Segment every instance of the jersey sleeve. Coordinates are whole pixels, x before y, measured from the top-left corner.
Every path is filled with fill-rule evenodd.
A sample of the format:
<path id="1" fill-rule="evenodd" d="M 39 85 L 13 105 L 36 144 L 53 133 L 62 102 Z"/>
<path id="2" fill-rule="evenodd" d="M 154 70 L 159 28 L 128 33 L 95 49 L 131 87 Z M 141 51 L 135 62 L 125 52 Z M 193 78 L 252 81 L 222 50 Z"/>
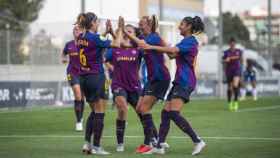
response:
<path id="1" fill-rule="evenodd" d="M 160 45 L 161 43 L 161 39 L 159 35 L 155 34 L 152 35 L 148 38 L 146 42 L 151 45 Z"/>
<path id="2" fill-rule="evenodd" d="M 105 54 L 105 62 L 109 62 L 112 61 L 113 57 L 113 50 L 111 47 L 109 50 L 108 48 Z"/>
<path id="3" fill-rule="evenodd" d="M 222 59 L 225 60 L 227 58 L 227 54 L 225 50 L 223 53 Z"/>
<path id="4" fill-rule="evenodd" d="M 111 40 L 106 39 L 97 34 L 96 34 L 92 36 L 91 35 L 91 40 L 93 40 L 96 44 L 97 47 L 104 48 L 110 48 L 111 46 Z"/>
<path id="5" fill-rule="evenodd" d="M 190 52 L 190 51 L 195 45 L 191 42 L 185 41 L 187 40 L 182 40 L 181 42 L 176 45 L 176 46 L 179 50 L 179 53 L 183 55 L 184 55 Z"/>

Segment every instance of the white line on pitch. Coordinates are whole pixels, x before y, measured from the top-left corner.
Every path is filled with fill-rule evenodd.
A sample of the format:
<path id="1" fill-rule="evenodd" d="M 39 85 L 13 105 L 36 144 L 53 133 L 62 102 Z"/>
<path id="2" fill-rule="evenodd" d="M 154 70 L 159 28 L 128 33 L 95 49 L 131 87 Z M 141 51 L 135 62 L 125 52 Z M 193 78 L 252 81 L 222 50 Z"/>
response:
<path id="1" fill-rule="evenodd" d="M 275 106 L 262 107 L 252 108 L 248 108 L 239 110 L 236 112 L 253 112 L 258 111 L 271 110 L 280 108 L 280 105 L 275 105 Z"/>
<path id="2" fill-rule="evenodd" d="M 83 136 L 75 135 L 0 135 L 0 138 L 83 138 Z M 280 138 L 262 137 L 209 137 L 205 136 L 207 137 L 201 137 L 205 139 L 223 140 L 248 140 L 265 141 L 280 141 Z M 180 136 L 171 136 L 168 138 L 175 139 L 179 139 L 186 140 L 184 139 L 189 137 Z M 124 136 L 127 138 L 143 138 L 143 136 Z M 115 136 L 102 136 L 105 138 L 115 138 Z"/>

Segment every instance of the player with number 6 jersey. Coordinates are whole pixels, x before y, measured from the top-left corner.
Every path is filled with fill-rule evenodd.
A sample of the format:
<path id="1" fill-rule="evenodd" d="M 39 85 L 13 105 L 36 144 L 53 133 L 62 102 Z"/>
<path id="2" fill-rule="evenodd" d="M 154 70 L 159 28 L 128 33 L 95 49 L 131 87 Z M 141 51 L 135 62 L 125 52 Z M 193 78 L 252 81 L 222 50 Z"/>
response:
<path id="1" fill-rule="evenodd" d="M 83 152 L 91 154 L 106 155 L 110 154 L 101 147 L 100 143 L 103 131 L 104 126 L 105 108 L 105 77 L 103 65 L 103 49 L 113 47 L 120 47 L 120 38 L 122 35 L 122 31 L 124 23 L 122 18 L 120 16 L 119 23 L 119 30 L 114 37 L 113 41 L 102 38 L 97 32 L 99 24 L 99 20 L 95 14 L 91 12 L 86 13 L 82 13 L 78 16 L 77 20 L 77 24 L 86 31 L 79 36 L 78 41 L 80 60 L 81 67 L 80 71 L 80 76 L 81 88 L 85 96 L 86 100 L 89 104 L 92 110 L 88 118 L 86 126 L 85 139 L 86 143 L 83 147 Z M 106 33 L 112 33 L 112 27 L 109 19 L 106 23 Z M 91 144 L 91 139 L 92 133 L 94 138 L 93 140 L 93 144 Z"/>

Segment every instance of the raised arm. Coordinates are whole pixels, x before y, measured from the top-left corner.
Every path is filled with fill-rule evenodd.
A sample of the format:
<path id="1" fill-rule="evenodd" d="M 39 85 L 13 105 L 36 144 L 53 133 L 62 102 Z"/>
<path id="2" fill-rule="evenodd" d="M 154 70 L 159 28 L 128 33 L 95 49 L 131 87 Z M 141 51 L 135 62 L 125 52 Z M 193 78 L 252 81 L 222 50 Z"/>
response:
<path id="1" fill-rule="evenodd" d="M 137 45 L 143 44 L 144 42 L 144 40 L 142 40 L 137 37 L 131 33 L 130 33 L 126 30 L 124 29 L 123 31 L 126 36 L 127 34 L 127 37 L 135 42 L 136 42 Z"/>
<path id="2" fill-rule="evenodd" d="M 111 44 L 111 47 L 120 47 L 122 38 L 123 38 L 124 22 L 123 16 L 122 18 L 120 15 L 118 22 L 118 28 L 116 32 L 115 39 L 114 38 Z"/>
<path id="3" fill-rule="evenodd" d="M 110 35 L 114 38 L 112 39 L 116 39 L 116 34 L 114 32 L 112 25 L 111 20 L 107 19 L 106 23 L 106 27 L 105 31 L 102 35 L 102 36 L 106 36 L 108 34 L 112 34 Z"/>
<path id="4" fill-rule="evenodd" d="M 144 42 L 145 43 L 140 43 L 139 46 L 144 49 L 147 50 L 155 50 L 160 53 L 165 53 L 171 56 L 172 57 L 174 57 L 178 55 L 179 51 L 180 51 L 178 47 L 161 46 L 150 45 Z"/>

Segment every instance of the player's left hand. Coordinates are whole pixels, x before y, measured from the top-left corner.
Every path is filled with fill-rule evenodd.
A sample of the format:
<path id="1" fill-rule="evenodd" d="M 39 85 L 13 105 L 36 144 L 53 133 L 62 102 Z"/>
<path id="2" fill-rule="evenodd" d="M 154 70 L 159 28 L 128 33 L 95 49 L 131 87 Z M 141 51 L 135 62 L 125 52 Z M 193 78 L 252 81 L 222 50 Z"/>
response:
<path id="1" fill-rule="evenodd" d="M 118 28 L 122 30 L 124 29 L 125 22 L 123 17 L 121 16 L 119 16 L 118 24 Z"/>
<path id="2" fill-rule="evenodd" d="M 113 29 L 112 25 L 111 20 L 107 19 L 106 24 L 106 33 L 113 33 Z"/>

